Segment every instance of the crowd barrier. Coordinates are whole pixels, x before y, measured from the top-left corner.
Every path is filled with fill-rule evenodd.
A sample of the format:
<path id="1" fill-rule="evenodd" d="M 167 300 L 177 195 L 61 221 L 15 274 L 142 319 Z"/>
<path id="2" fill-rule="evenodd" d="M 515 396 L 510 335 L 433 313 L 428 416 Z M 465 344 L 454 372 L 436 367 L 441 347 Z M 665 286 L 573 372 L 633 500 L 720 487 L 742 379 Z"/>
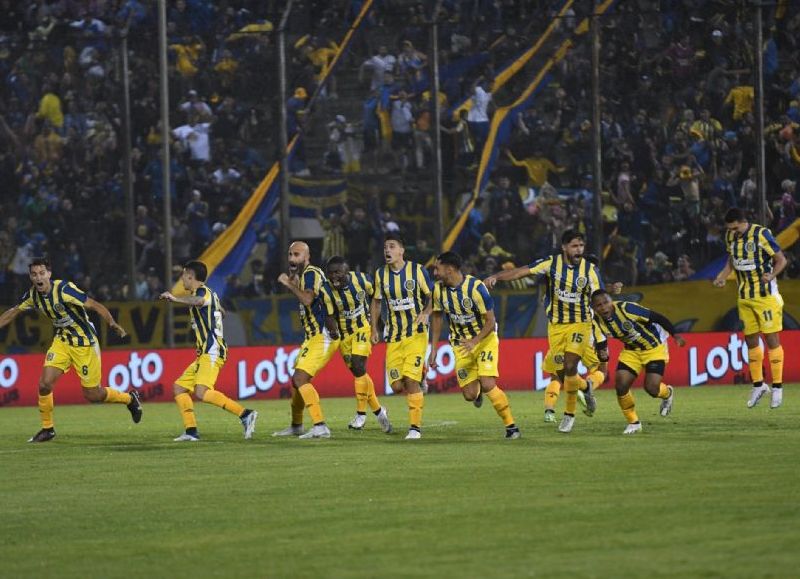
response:
<path id="1" fill-rule="evenodd" d="M 670 339 L 670 357 L 665 382 L 677 386 L 693 386 L 744 383 L 749 382 L 746 345 L 739 333 L 684 333 L 687 345 L 681 349 Z M 218 377 L 217 388 L 232 398 L 241 400 L 286 398 L 290 396 L 290 378 L 299 350 L 298 345 L 231 348 L 227 362 Z M 172 400 L 172 383 L 194 359 L 195 353 L 190 349 L 137 349 L 108 351 L 103 354 L 103 384 L 122 391 L 136 389 L 147 402 Z M 547 347 L 547 340 L 543 338 L 503 339 L 500 344 L 499 382 L 505 390 L 542 390 L 550 379 L 541 369 Z M 37 404 L 37 386 L 44 358 L 44 353 L 0 357 L 0 406 L 30 406 Z M 315 378 L 314 383 L 322 397 L 353 396 L 353 380 L 338 353 L 326 368 Z M 426 376 L 431 392 L 458 392 L 453 349 L 448 343 L 442 343 L 437 346 L 436 368 L 429 368 Z M 800 382 L 800 364 L 793 362 L 795 353 L 800 351 L 800 331 L 788 331 L 781 334 L 787 362 L 784 372 L 784 382 Z M 55 396 L 59 405 L 83 402 L 79 381 L 75 373 L 71 370 L 58 383 Z M 386 345 L 378 344 L 368 362 L 368 370 L 375 381 L 385 392 L 389 392 L 384 366 Z M 620 348 L 619 342 L 611 341 L 611 363 L 612 375 Z M 613 375 L 604 385 L 607 389 L 613 382 Z"/>

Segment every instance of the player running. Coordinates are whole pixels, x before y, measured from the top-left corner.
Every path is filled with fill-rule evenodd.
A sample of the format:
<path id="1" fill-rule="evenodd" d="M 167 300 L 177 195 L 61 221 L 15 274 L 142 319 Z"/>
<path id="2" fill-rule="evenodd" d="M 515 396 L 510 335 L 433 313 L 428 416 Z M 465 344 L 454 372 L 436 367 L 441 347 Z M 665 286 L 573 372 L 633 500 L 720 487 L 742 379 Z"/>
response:
<path id="1" fill-rule="evenodd" d="M 780 342 L 780 334 L 782 330 L 783 300 L 778 288 L 776 278 L 786 268 L 787 261 L 785 256 L 770 230 L 760 225 L 749 223 L 744 211 L 733 207 L 725 214 L 726 230 L 725 242 L 729 257 L 726 265 L 713 281 L 714 287 L 724 287 L 731 272 L 735 270 L 738 283 L 738 315 L 743 324 L 743 331 L 748 350 L 749 366 L 753 386 L 747 406 L 753 408 L 770 389 L 764 382 L 763 360 L 764 354 L 758 336 L 763 333 L 769 351 L 768 356 L 772 379 L 771 409 L 781 407 L 783 399 L 783 377 L 784 351 Z"/>
<path id="2" fill-rule="evenodd" d="M 347 426 L 354 430 L 362 430 L 366 422 L 366 410 L 368 405 L 385 433 L 391 433 L 392 429 L 387 410 L 381 406 L 376 394 L 374 384 L 366 369 L 366 364 L 372 348 L 369 309 L 368 303 L 374 293 L 373 284 L 368 275 L 350 271 L 346 260 L 340 256 L 333 256 L 327 261 L 325 271 L 328 280 L 323 283 L 321 293 L 326 303 L 326 309 L 333 312 L 333 319 L 337 321 L 340 339 L 339 348 L 346 365 L 354 376 L 357 406 L 355 416 Z"/>
<path id="3" fill-rule="evenodd" d="M 189 292 L 189 296 L 175 296 L 168 291 L 161 294 L 159 299 L 189 306 L 193 329 L 195 334 L 197 358 L 185 370 L 173 385 L 173 396 L 182 416 L 185 432 L 173 440 L 177 442 L 195 442 L 200 440 L 192 398 L 192 393 L 200 401 L 219 407 L 233 414 L 239 418 L 244 430 L 244 439 L 251 439 L 254 432 L 258 413 L 241 405 L 215 389 L 216 380 L 227 358 L 227 347 L 223 335 L 223 319 L 224 313 L 217 294 L 205 285 L 207 277 L 207 266 L 199 261 L 190 261 L 184 265 L 181 279 L 184 289 Z"/>
<path id="4" fill-rule="evenodd" d="M 644 389 L 651 397 L 661 399 L 659 411 L 662 417 L 668 416 L 672 410 L 674 395 L 674 388 L 662 382 L 668 360 L 667 333 L 672 336 L 681 348 L 685 342 L 665 316 L 632 302 L 614 302 L 607 291 L 600 289 L 592 293 L 591 302 L 595 314 L 594 324 L 604 336 L 613 337 L 623 342 L 624 348 L 619 357 L 615 377 L 615 387 L 619 405 L 628 423 L 623 434 L 635 434 L 643 429 L 635 409 L 635 403 L 630 388 L 641 371 L 645 371 Z M 596 344 L 599 360 L 608 360 L 608 342 L 604 339 Z"/>
<path id="5" fill-rule="evenodd" d="M 56 383 L 63 374 L 73 367 L 79 376 L 84 398 L 92 403 L 125 403 L 135 424 L 141 421 L 142 415 L 141 403 L 137 392 L 123 393 L 108 387 L 101 387 L 101 358 L 96 329 L 88 317 L 87 310 L 96 311 L 118 336 L 125 337 L 127 332 L 118 324 L 105 306 L 89 297 L 73 283 L 65 280 L 53 280 L 50 262 L 44 258 L 34 258 L 29 265 L 29 276 L 33 285 L 22 297 L 19 303 L 0 315 L 0 329 L 9 324 L 21 313 L 28 310 L 40 311 L 52 321 L 55 331 L 53 342 L 47 352 L 42 373 L 38 386 L 38 404 L 42 428 L 27 442 L 47 442 L 56 437 L 53 418 L 54 405 L 53 390 Z"/>

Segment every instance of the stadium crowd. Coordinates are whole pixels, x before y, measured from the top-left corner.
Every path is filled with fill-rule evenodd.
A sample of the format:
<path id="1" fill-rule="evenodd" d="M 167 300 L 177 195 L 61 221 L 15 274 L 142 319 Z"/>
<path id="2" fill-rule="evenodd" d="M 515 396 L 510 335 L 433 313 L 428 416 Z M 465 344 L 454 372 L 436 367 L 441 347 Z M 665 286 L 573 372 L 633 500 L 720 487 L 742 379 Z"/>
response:
<path id="1" fill-rule="evenodd" d="M 11 303 L 26 285 L 29 257 L 47 252 L 69 277 L 102 299 L 153 299 L 163 288 L 164 236 L 171 235 L 176 265 L 197 254 L 229 225 L 277 155 L 275 80 L 262 72 L 274 68 L 273 24 L 278 2 L 178 0 L 169 8 L 172 228 L 163 231 L 157 50 L 154 3 L 143 0 L 25 2 L 2 0 L 0 19 L 0 168 L 4 191 L 0 203 L 0 301 Z M 712 0 L 698 8 L 664 0 L 621 3 L 603 19 L 602 106 L 605 274 L 628 284 L 686 280 L 722 252 L 722 216 L 729 205 L 755 209 L 752 14 Z M 382 232 L 410 228 L 414 256 L 421 260 L 432 255 L 432 230 L 410 225 L 429 210 L 433 127 L 429 73 L 428 4 L 398 0 L 379 4 L 323 95 L 327 118 L 307 114 L 308 101 L 340 38 L 335 34 L 355 17 L 360 1 L 337 2 L 304 1 L 290 25 L 292 39 L 290 129 L 326 136 L 324 158 L 318 166 L 300 149 L 291 168 L 296 173 L 341 174 L 370 182 L 366 195 L 340 218 L 324 216 L 327 248 L 348 248 L 363 269 L 373 266 Z M 471 270 L 486 275 L 548 253 L 567 227 L 592 233 L 590 45 L 583 39 L 555 69 L 550 82 L 517 118 L 488 186 L 468 218 L 461 246 Z M 556 2 L 447 0 L 439 17 L 442 68 L 444 173 L 450 220 L 473 186 L 478 158 L 495 107 L 512 101 L 532 75 L 522 74 L 494 95 L 490 80 L 535 40 L 555 13 Z M 774 232 L 795 220 L 800 159 L 800 60 L 800 6 L 793 2 L 766 11 L 764 56 L 767 130 L 767 189 Z M 124 261 L 123 127 L 120 37 L 127 33 L 130 59 L 131 131 L 135 210 L 136 280 L 127 280 L 120 267 Z M 271 294 L 281 248 L 277 221 L 269 220 L 258 234 L 267 256 L 249 267 L 246 282 L 232 281 L 235 296 Z M 349 121 L 335 110 L 355 88 L 360 121 Z M 569 10 L 552 42 L 574 35 L 581 16 Z M 471 110 L 458 115 L 452 109 L 466 97 L 474 99 Z M 798 260 L 792 255 L 788 275 L 799 276 Z"/>

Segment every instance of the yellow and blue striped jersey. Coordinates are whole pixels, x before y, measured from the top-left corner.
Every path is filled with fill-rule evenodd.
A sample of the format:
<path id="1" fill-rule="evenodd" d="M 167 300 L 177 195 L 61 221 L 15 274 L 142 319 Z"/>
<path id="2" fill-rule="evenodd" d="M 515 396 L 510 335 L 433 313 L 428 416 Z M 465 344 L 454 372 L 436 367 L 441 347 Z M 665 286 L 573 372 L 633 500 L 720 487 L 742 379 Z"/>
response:
<path id="1" fill-rule="evenodd" d="M 227 354 L 227 347 L 223 335 L 223 316 L 218 295 L 204 284 L 195 290 L 192 295 L 203 298 L 203 304 L 199 306 L 191 306 L 190 313 L 196 344 L 196 351 L 198 355 L 206 354 L 226 360 Z"/>
<path id="2" fill-rule="evenodd" d="M 531 275 L 538 276 L 546 276 L 547 284 L 544 301 L 548 317 L 551 323 L 558 324 L 584 322 L 591 321 L 592 315 L 590 297 L 594 291 L 604 287 L 596 267 L 582 257 L 578 265 L 569 265 L 564 259 L 562 253 L 534 262 L 529 266 Z"/>
<path id="3" fill-rule="evenodd" d="M 433 295 L 433 312 L 446 312 L 449 322 L 449 339 L 451 343 L 458 344 L 475 337 L 481 332 L 486 320 L 486 312 L 494 310 L 494 302 L 483 282 L 470 275 L 465 275 L 462 283 L 457 287 L 448 287 L 439 280 L 434 284 Z"/>
<path id="4" fill-rule="evenodd" d="M 384 339 L 388 342 L 395 342 L 412 336 L 416 333 L 427 333 L 427 325 L 414 323 L 415 318 L 424 308 L 426 304 L 426 299 L 431 293 L 432 284 L 427 270 L 419 264 L 407 261 L 401 269 L 395 272 L 388 265 L 384 265 L 376 271 L 374 279 L 374 299 L 385 300 L 387 308 L 387 322 L 384 328 Z"/>
<path id="5" fill-rule="evenodd" d="M 333 312 L 332 314 L 336 319 L 339 331 L 341 336 L 346 336 L 370 325 L 369 312 L 369 303 L 373 294 L 373 282 L 365 273 L 351 271 L 348 283 L 341 289 L 335 289 L 327 279 L 323 284 L 321 292 L 326 304 L 326 309 Z"/>
<path id="6" fill-rule="evenodd" d="M 636 303 L 622 301 L 614 303 L 614 308 L 611 317 L 607 319 L 595 314 L 593 322 L 597 329 L 605 336 L 613 337 L 623 342 L 625 349 L 632 350 L 651 350 L 666 342 L 668 335 L 664 327 L 650 320 L 652 311 Z M 604 339 L 600 340 L 595 331 L 595 343 L 601 343 Z"/>
<path id="7" fill-rule="evenodd" d="M 320 268 L 312 265 L 308 265 L 301 274 L 299 287 L 301 291 L 312 291 L 314 295 L 314 299 L 310 306 L 304 306 L 301 302 L 299 308 L 301 320 L 306 339 L 310 338 L 323 332 L 326 314 L 333 314 L 332 310 L 328 310 L 321 294 L 322 287 L 326 280 L 324 273 Z"/>
<path id="8" fill-rule="evenodd" d="M 759 225 L 749 224 L 747 230 L 740 236 L 730 231 L 726 231 L 726 246 L 737 277 L 739 298 L 750 299 L 778 293 L 777 280 L 764 284 L 760 278 L 766 273 L 771 273 L 773 269 L 773 262 L 772 257 L 781 249 L 770 230 Z"/>
<path id="9" fill-rule="evenodd" d="M 88 298 L 87 294 L 81 290 L 71 282 L 60 280 L 52 280 L 50 291 L 44 294 L 39 292 L 33 287 L 23 295 L 17 307 L 20 311 L 33 310 L 41 311 L 52 320 L 55 331 L 55 337 L 72 346 L 94 346 L 97 341 L 97 333 L 93 325 L 90 321 L 84 306 Z"/>

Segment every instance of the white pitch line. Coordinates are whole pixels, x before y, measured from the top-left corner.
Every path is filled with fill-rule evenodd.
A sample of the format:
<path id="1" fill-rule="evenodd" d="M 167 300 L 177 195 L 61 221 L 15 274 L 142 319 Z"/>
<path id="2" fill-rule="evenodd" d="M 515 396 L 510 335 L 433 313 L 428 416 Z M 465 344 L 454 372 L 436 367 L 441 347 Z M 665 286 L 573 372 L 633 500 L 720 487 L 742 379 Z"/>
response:
<path id="1" fill-rule="evenodd" d="M 432 428 L 443 427 L 447 427 L 456 425 L 459 423 L 456 421 L 438 421 L 440 422 L 435 422 L 427 424 L 423 424 L 423 429 Z"/>

